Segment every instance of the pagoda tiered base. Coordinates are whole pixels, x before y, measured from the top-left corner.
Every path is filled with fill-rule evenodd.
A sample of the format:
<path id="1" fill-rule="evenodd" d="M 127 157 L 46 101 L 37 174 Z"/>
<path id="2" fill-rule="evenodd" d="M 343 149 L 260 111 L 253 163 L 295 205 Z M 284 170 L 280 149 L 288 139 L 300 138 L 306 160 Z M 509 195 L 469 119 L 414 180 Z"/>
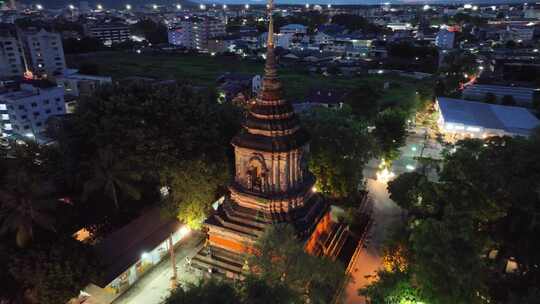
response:
<path id="1" fill-rule="evenodd" d="M 242 279 L 248 268 L 246 262 L 247 255 L 253 253 L 253 245 L 269 225 L 280 223 L 288 223 L 293 226 L 301 240 L 307 245 L 318 243 L 312 238 L 317 238 L 324 227 L 318 228 L 318 226 L 329 226 L 329 207 L 322 197 L 318 195 L 313 195 L 300 207 L 283 214 L 270 214 L 263 211 L 242 206 L 229 197 L 221 204 L 216 212 L 203 224 L 208 231 L 208 243 L 192 260 L 192 265 L 209 273 L 235 279 Z"/>

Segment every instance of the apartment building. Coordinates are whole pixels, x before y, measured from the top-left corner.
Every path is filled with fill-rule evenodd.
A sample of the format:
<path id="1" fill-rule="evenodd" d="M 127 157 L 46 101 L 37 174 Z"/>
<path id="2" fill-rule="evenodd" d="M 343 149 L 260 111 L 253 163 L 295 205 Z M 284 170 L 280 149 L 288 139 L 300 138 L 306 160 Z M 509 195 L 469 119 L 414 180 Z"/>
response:
<path id="1" fill-rule="evenodd" d="M 0 29 L 0 78 L 8 78 L 13 77 L 22 76 L 24 72 L 24 67 L 22 51 L 20 47 L 14 31 L 7 29 Z"/>
<path id="2" fill-rule="evenodd" d="M 226 35 L 225 28 L 225 23 L 220 19 L 204 16 L 206 17 L 193 17 L 183 20 L 175 27 L 169 30 L 169 43 L 178 46 L 182 46 L 188 48 L 196 49 L 200 51 L 207 52 L 208 50 L 208 43 L 210 39 Z"/>
<path id="3" fill-rule="evenodd" d="M 29 68 L 34 74 L 42 76 L 52 76 L 62 74 L 66 68 L 66 64 L 63 49 L 61 35 L 57 33 L 48 32 L 43 29 L 37 30 L 38 29 L 21 32 L 21 40 L 23 45 L 25 57 L 26 57 Z"/>
<path id="4" fill-rule="evenodd" d="M 87 35 L 98 39 L 102 41 L 106 45 L 110 46 L 114 43 L 120 43 L 130 39 L 130 30 L 128 25 L 120 23 L 106 23 L 104 24 L 98 24 L 91 26 L 86 29 Z"/>

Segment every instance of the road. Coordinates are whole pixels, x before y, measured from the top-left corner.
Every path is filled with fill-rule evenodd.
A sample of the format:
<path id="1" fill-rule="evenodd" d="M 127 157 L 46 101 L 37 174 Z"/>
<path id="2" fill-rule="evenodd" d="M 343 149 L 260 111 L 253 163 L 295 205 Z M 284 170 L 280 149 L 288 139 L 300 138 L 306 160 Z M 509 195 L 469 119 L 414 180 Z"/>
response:
<path id="1" fill-rule="evenodd" d="M 113 304 L 160 304 L 170 293 L 170 279 L 172 276 L 172 270 L 170 258 L 166 258 L 147 273 L 122 295 L 113 302 Z M 180 284 L 193 283 L 197 281 L 200 277 L 200 273 L 191 267 L 187 267 L 185 258 L 194 256 L 198 250 L 197 244 L 200 243 L 204 236 L 199 232 L 193 231 L 189 237 L 176 249 L 175 253 L 177 269 Z"/>

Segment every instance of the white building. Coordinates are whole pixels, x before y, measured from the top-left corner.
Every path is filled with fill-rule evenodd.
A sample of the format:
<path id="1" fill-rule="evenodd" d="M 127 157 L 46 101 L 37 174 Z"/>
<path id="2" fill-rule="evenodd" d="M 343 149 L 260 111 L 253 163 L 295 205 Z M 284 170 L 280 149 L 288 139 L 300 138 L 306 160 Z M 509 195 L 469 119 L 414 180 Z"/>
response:
<path id="1" fill-rule="evenodd" d="M 61 35 L 57 33 L 48 32 L 43 29 L 36 31 L 28 31 L 22 32 L 21 39 L 27 60 L 27 63 L 34 74 L 46 76 L 52 76 L 62 74 L 66 67 Z"/>
<path id="2" fill-rule="evenodd" d="M 519 26 L 516 25 L 512 26 L 508 26 L 506 30 L 507 33 L 504 36 L 503 40 L 525 41 L 529 41 L 533 40 L 535 27 L 533 26 Z"/>
<path id="3" fill-rule="evenodd" d="M 24 65 L 22 54 L 22 52 L 17 39 L 14 34 L 13 36 L 8 29 L 0 31 L 0 78 L 9 77 L 13 77 L 22 76 L 25 70 Z"/>
<path id="4" fill-rule="evenodd" d="M 64 92 L 62 88 L 50 83 L 38 82 L 32 82 L 30 83 L 22 83 L 19 90 L 2 94 L 0 94 L 0 110 L 2 121 L 2 136 L 7 136 L 13 134 L 34 138 L 45 130 L 45 123 L 50 116 L 64 114 L 66 113 L 64 101 Z"/>
<path id="5" fill-rule="evenodd" d="M 317 32 L 314 36 L 314 40 L 317 45 L 324 45 L 331 44 L 334 40 L 334 36 L 331 35 L 324 32 Z"/>
<path id="6" fill-rule="evenodd" d="M 225 28 L 225 23 L 221 19 L 210 17 L 191 17 L 180 22 L 179 26 L 169 31 L 169 43 L 178 46 L 182 46 L 187 48 L 196 49 L 204 52 L 208 51 L 208 43 L 210 39 L 226 35 Z"/>
<path id="7" fill-rule="evenodd" d="M 413 28 L 412 24 L 410 23 L 389 23 L 385 26 L 388 27 L 393 31 L 403 31 L 412 30 Z"/>
<path id="8" fill-rule="evenodd" d="M 307 28 L 305 25 L 299 24 L 287 24 L 289 25 L 282 26 L 280 29 L 280 33 L 283 34 L 303 34 L 303 35 L 307 34 Z"/>
<path id="9" fill-rule="evenodd" d="M 455 32 L 449 31 L 446 29 L 441 29 L 437 34 L 435 40 L 435 45 L 440 48 L 443 49 L 450 49 L 454 48 L 455 38 Z"/>
<path id="10" fill-rule="evenodd" d="M 436 106 L 439 114 L 438 125 L 443 134 L 449 138 L 455 140 L 465 138 L 484 138 L 492 136 L 529 136 L 532 130 L 540 126 L 540 121 L 530 112 L 526 108 L 497 105 L 442 97 L 437 97 Z"/>
<path id="11" fill-rule="evenodd" d="M 90 96 L 101 86 L 113 83 L 111 77 L 104 76 L 88 75 L 78 73 L 78 70 L 74 69 L 66 69 L 63 75 L 56 77 L 57 84 L 64 89 L 64 94 L 69 97 Z M 76 105 L 76 99 L 75 97 L 71 103 L 66 100 L 66 110 L 68 113 L 72 113 Z"/>

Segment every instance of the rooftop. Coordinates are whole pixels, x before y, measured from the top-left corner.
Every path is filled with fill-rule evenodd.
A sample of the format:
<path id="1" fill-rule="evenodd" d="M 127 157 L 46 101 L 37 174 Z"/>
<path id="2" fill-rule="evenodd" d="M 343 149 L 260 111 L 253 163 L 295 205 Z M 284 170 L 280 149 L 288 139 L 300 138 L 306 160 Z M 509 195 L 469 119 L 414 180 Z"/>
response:
<path id="1" fill-rule="evenodd" d="M 502 130 L 508 133 L 525 136 L 528 136 L 533 129 L 540 126 L 540 122 L 531 112 L 524 108 L 483 103 L 443 97 L 437 97 L 440 111 L 446 123 L 453 123 L 471 126 L 476 126 L 491 129 Z"/>

